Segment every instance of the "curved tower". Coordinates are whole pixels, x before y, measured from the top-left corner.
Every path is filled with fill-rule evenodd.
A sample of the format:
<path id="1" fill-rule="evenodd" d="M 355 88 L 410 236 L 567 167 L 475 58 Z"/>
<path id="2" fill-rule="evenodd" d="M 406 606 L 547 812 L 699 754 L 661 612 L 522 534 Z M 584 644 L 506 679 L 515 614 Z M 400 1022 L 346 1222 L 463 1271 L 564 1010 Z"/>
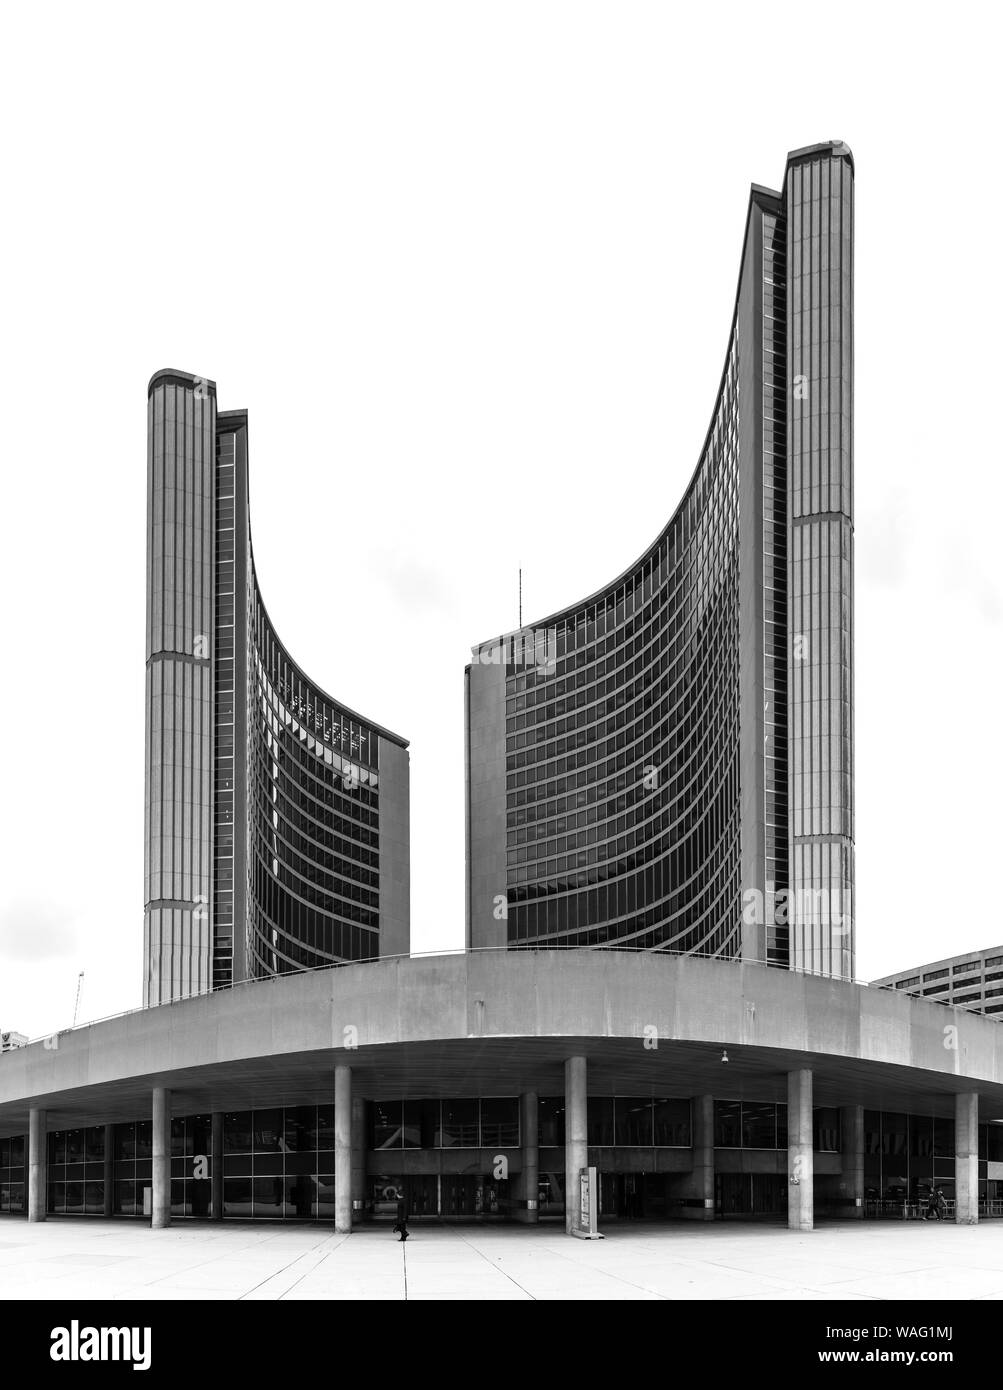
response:
<path id="1" fill-rule="evenodd" d="M 471 946 L 607 946 L 737 957 L 837 976 L 852 977 L 852 154 L 838 141 L 791 153 L 780 193 L 752 186 L 734 313 L 716 405 L 696 470 L 675 514 L 641 558 L 599 591 L 526 629 L 480 644 L 467 671 L 467 940 Z"/>
<path id="2" fill-rule="evenodd" d="M 407 952 L 409 939 L 408 758 L 406 742 L 334 700 L 304 674 L 279 641 L 262 601 L 255 574 L 249 529 L 247 415 L 244 411 L 219 412 L 212 380 L 164 370 L 151 379 L 148 396 L 147 672 L 144 1003 L 158 1004 L 246 979 Z"/>

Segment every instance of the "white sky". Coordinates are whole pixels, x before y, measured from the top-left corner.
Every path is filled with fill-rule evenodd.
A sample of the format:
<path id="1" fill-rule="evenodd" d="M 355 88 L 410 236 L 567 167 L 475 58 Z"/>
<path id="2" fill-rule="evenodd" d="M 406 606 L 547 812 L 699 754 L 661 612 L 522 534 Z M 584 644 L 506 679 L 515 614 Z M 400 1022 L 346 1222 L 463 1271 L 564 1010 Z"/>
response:
<path id="1" fill-rule="evenodd" d="M 994 888 L 999 872 L 1003 594 L 999 563 L 1001 338 L 998 11 L 974 7 L 507 3 L 6 7 L 0 58 L 3 176 L 0 410 L 3 794 L 0 803 L 0 1026 L 37 1034 L 69 1025 L 78 970 L 85 969 L 82 1020 L 139 1005 L 141 994 L 146 381 L 157 368 L 178 367 L 216 379 L 220 408 L 249 408 L 252 523 L 262 595 L 285 643 L 319 685 L 412 741 L 413 949 L 456 947 L 463 941 L 463 669 L 471 644 L 517 625 L 517 566 L 522 565 L 527 623 L 600 587 L 645 549 L 677 504 L 706 432 L 726 348 L 750 181 L 777 187 L 789 148 L 843 138 L 856 154 L 856 621 L 858 974 L 864 978 L 1003 939 Z"/>

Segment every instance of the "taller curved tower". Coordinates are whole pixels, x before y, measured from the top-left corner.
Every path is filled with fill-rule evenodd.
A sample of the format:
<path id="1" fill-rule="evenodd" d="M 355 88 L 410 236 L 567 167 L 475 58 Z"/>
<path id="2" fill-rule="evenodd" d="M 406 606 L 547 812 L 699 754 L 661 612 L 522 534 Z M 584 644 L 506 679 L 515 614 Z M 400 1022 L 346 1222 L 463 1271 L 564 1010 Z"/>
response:
<path id="1" fill-rule="evenodd" d="M 466 674 L 467 760 L 467 939 L 470 946 L 587 946 L 627 947 L 741 958 L 840 977 L 853 975 L 852 592 L 852 345 L 853 159 L 846 144 L 830 142 L 790 153 L 780 193 L 752 185 L 734 313 L 717 400 L 696 471 L 672 519 L 636 563 L 592 595 L 522 631 L 481 643 Z"/>
<path id="2" fill-rule="evenodd" d="M 144 1004 L 155 1005 L 253 978 L 409 951 L 409 778 L 407 742 L 330 697 L 304 674 L 282 645 L 265 610 L 255 575 L 248 516 L 248 428 L 246 411 L 218 412 L 214 381 L 167 369 L 153 376 L 148 391 L 147 635 Z"/>

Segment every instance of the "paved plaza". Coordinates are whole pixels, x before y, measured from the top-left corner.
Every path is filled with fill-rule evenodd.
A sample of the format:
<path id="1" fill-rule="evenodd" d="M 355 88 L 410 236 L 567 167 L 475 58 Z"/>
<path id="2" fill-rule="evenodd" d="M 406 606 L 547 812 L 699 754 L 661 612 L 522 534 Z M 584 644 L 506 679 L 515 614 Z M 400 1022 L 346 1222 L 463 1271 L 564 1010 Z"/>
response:
<path id="1" fill-rule="evenodd" d="M 316 1226 L 178 1225 L 159 1231 L 126 1221 L 54 1219 L 33 1226 L 18 1218 L 0 1218 L 0 1299 L 216 1299 L 229 1300 L 598 1299 L 1003 1299 L 1003 1221 L 969 1227 L 913 1222 L 837 1223 L 800 1236 L 781 1227 L 722 1223 L 699 1227 L 652 1225 L 610 1227 L 605 1240 L 590 1242 L 566 1237 L 559 1227 L 419 1226 L 404 1246 L 383 1226 L 344 1236 Z"/>

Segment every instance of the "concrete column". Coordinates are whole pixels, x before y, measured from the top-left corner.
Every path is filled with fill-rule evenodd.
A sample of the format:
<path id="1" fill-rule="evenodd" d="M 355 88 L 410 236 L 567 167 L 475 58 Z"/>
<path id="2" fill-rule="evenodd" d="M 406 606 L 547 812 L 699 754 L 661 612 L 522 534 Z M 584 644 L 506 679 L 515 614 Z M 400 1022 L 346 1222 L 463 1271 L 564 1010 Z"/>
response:
<path id="1" fill-rule="evenodd" d="M 788 1225 L 791 1230 L 808 1231 L 813 1230 L 813 1150 L 812 1073 L 810 1069 L 801 1069 L 788 1073 Z"/>
<path id="2" fill-rule="evenodd" d="M 171 1123 L 170 1108 L 170 1091 L 161 1086 L 153 1089 L 152 1108 L 152 1229 L 160 1229 L 168 1227 L 171 1221 L 170 1178 Z"/>
<path id="3" fill-rule="evenodd" d="M 691 1219 L 710 1221 L 714 1219 L 715 1176 L 714 1155 L 714 1101 L 712 1095 L 702 1095 L 691 1099 L 693 1132 L 692 1141 L 693 1168 L 692 1175 L 692 1199 L 702 1202 L 702 1208 L 684 1208 L 684 1213 Z"/>
<path id="4" fill-rule="evenodd" d="M 45 1109 L 31 1108 L 29 1114 L 28 1157 L 28 1193 L 27 1216 L 29 1222 L 38 1222 L 46 1220 L 47 1204 L 47 1118 Z"/>
<path id="5" fill-rule="evenodd" d="M 587 1141 L 587 1060 L 582 1056 L 567 1058 L 565 1065 L 565 1101 L 566 1159 L 565 1190 L 566 1232 L 570 1234 L 580 1228 L 579 1195 L 580 1169 L 587 1167 L 588 1158 Z"/>
<path id="6" fill-rule="evenodd" d="M 538 1200 L 539 1188 L 538 1105 L 538 1095 L 534 1090 L 520 1095 L 521 1169 L 518 1182 L 514 1184 L 516 1203 L 513 1214 L 516 1221 L 526 1224 L 536 1224 L 539 1220 Z"/>
<path id="7" fill-rule="evenodd" d="M 104 1127 L 104 1215 L 107 1219 L 114 1215 L 114 1125 L 107 1123 Z"/>
<path id="8" fill-rule="evenodd" d="M 366 1132 L 367 1126 L 366 1103 L 365 1098 L 352 1094 L 352 1175 L 351 1188 L 352 1206 L 356 1221 L 361 1221 L 366 1194 Z"/>
<path id="9" fill-rule="evenodd" d="M 850 1219 L 864 1219 L 864 1107 L 855 1105 L 842 1107 L 840 1112 L 841 1134 L 841 1161 L 842 1167 L 841 1194 L 848 1202 L 843 1208 L 843 1214 Z"/>
<path id="10" fill-rule="evenodd" d="M 350 1232 L 352 1228 L 352 1104 L 351 1067 L 340 1065 L 335 1067 L 335 1229 L 339 1232 Z"/>
<path id="11" fill-rule="evenodd" d="M 975 1225 L 978 1220 L 978 1093 L 965 1093 L 956 1095 L 955 1112 L 955 1162 L 956 1220 L 958 1224 Z"/>
<path id="12" fill-rule="evenodd" d="M 224 1112 L 214 1111 L 211 1118 L 211 1152 L 210 1167 L 211 1189 L 211 1221 L 222 1221 L 224 1208 L 223 1187 Z"/>

